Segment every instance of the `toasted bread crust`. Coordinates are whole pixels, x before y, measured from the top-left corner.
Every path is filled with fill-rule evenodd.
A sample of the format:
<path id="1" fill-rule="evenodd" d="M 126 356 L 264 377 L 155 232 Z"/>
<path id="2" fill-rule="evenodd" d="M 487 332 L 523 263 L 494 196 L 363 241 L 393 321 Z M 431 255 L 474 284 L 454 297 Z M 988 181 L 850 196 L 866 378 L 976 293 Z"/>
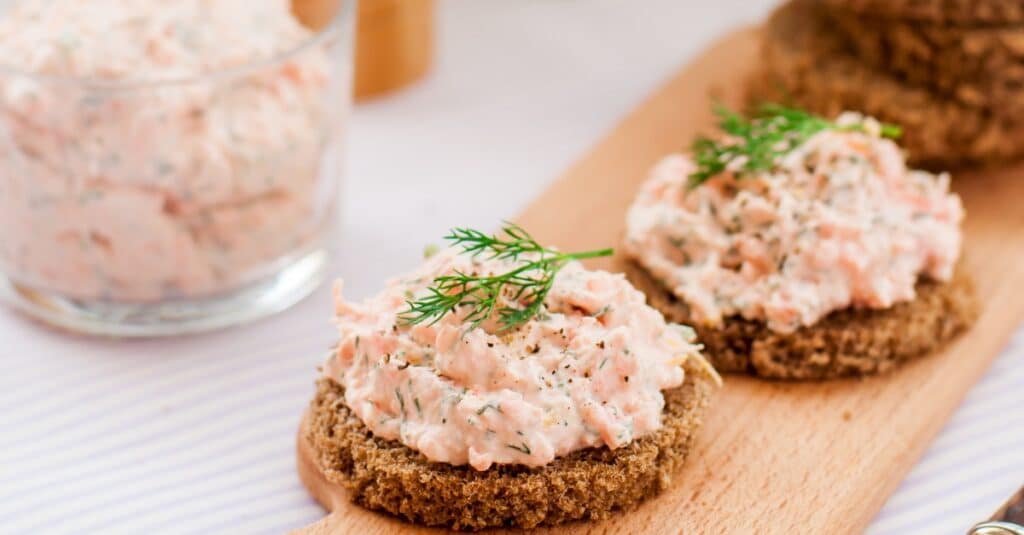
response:
<path id="1" fill-rule="evenodd" d="M 822 0 L 825 4 L 873 16 L 954 25 L 992 25 L 1024 23 L 1024 5 L 1018 0 Z"/>
<path id="2" fill-rule="evenodd" d="M 482 472 L 469 467 L 432 462 L 398 442 L 376 438 L 346 406 L 342 387 L 327 378 L 319 380 L 317 394 L 311 403 L 306 437 L 313 449 L 315 463 L 327 480 L 345 488 L 354 502 L 367 508 L 390 513 L 417 524 L 471 530 L 493 527 L 531 527 L 607 517 L 614 511 L 629 508 L 666 488 L 672 476 L 685 459 L 701 423 L 702 414 L 717 383 L 707 368 L 693 362 L 686 364 L 687 378 L 682 386 L 665 392 L 663 428 L 620 449 L 592 448 L 581 450 L 539 468 L 500 464 Z"/>
<path id="3" fill-rule="evenodd" d="M 693 326 L 709 360 L 719 371 L 750 374 L 775 379 L 812 380 L 882 373 L 904 361 L 929 353 L 941 347 L 972 324 L 979 312 L 972 282 L 961 268 L 951 281 L 945 283 L 923 280 L 916 285 L 917 299 L 882 310 L 848 309 L 833 312 L 813 325 L 789 334 L 773 332 L 764 323 L 736 317 L 727 318 L 717 327 L 702 325 L 693 319 L 688 308 L 644 269 L 633 261 L 625 261 L 623 268 L 629 280 L 647 295 L 649 304 L 663 313 L 668 320 Z"/>
<path id="4" fill-rule="evenodd" d="M 748 97 L 752 104 L 773 101 L 799 105 L 821 115 L 832 116 L 846 110 L 855 110 L 901 126 L 904 130 L 899 143 L 907 150 L 909 160 L 917 166 L 938 169 L 973 164 L 984 164 L 1015 159 L 1024 155 L 1024 119 L 995 110 L 972 107 L 950 98 L 944 98 L 929 90 L 904 83 L 889 74 L 873 68 L 854 56 L 847 44 L 829 23 L 826 14 L 816 0 L 793 0 L 775 11 L 765 28 L 763 42 L 764 68 L 749 84 Z"/>
<path id="5" fill-rule="evenodd" d="M 1024 117 L 1024 25 L 988 27 L 962 27 L 865 16 L 844 8 L 835 8 L 827 13 L 830 22 L 842 35 L 853 53 L 868 66 L 882 72 L 887 72 L 910 85 L 929 89 L 944 97 L 952 99 L 972 108 L 985 109 L 1016 117 Z"/>

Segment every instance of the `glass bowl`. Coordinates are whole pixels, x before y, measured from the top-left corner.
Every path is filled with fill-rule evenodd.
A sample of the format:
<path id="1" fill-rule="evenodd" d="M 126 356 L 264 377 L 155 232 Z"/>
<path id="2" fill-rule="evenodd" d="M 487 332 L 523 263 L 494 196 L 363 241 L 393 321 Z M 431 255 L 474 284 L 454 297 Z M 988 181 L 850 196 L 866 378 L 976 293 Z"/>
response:
<path id="1" fill-rule="evenodd" d="M 337 224 L 346 125 L 351 103 L 354 1 L 339 1 L 330 22 L 299 45 L 269 58 L 188 77 L 149 79 L 88 79 L 0 68 L 0 299 L 45 322 L 76 331 L 115 336 L 157 336 L 209 330 L 259 318 L 284 309 L 306 296 L 321 283 Z"/>

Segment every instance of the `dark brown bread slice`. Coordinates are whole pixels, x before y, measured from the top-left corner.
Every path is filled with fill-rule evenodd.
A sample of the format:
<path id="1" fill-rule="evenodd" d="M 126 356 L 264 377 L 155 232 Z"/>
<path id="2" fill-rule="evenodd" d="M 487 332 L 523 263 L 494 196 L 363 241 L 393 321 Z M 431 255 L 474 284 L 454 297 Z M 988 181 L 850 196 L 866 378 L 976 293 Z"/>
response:
<path id="1" fill-rule="evenodd" d="M 764 323 L 736 317 L 727 318 L 721 327 L 708 327 L 694 321 L 687 306 L 639 265 L 631 261 L 624 261 L 623 269 L 632 284 L 647 295 L 648 304 L 662 312 L 669 321 L 693 326 L 705 348 L 705 355 L 719 371 L 751 374 L 770 378 L 807 380 L 876 374 L 890 369 L 899 363 L 938 349 L 973 323 L 979 311 L 972 282 L 962 269 L 947 284 L 923 280 L 916 285 L 917 299 L 882 310 L 850 309 L 833 312 L 812 326 L 802 328 L 792 334 L 781 334 L 768 329 Z"/>
<path id="2" fill-rule="evenodd" d="M 353 501 L 367 508 L 391 513 L 416 524 L 473 530 L 495 527 L 529 528 L 541 525 L 553 525 L 575 520 L 594 520 L 608 517 L 613 511 L 627 509 L 665 489 L 686 457 L 701 423 L 702 414 L 716 386 L 716 379 L 706 365 L 691 361 L 685 365 L 687 374 L 683 386 L 666 392 L 662 429 L 617 450 L 594 448 L 580 450 L 538 469 L 501 464 L 483 472 L 467 467 L 433 462 L 397 442 L 376 438 L 344 404 L 343 389 L 333 381 L 321 379 L 309 412 L 307 437 L 314 451 L 314 461 L 328 481 L 346 488 Z"/>
<path id="3" fill-rule="evenodd" d="M 769 100 L 799 105 L 819 114 L 831 116 L 845 110 L 857 110 L 903 127 L 902 143 L 912 164 L 924 167 L 937 168 L 1004 161 L 1024 155 L 1024 121 L 1004 114 L 970 107 L 949 99 L 942 98 L 927 90 L 903 84 L 890 76 L 867 66 L 849 52 L 846 44 L 828 22 L 816 0 L 794 0 L 784 5 L 772 15 L 765 29 L 763 52 L 765 66 L 760 76 L 750 82 L 748 98 L 754 103 Z"/>
<path id="4" fill-rule="evenodd" d="M 860 15 L 847 9 L 835 8 L 826 14 L 860 59 L 874 69 L 892 74 L 912 85 L 929 88 L 940 94 L 974 108 L 987 108 L 999 113 L 1017 117 L 1024 116 L 1024 25 L 988 27 L 960 27 Z"/>
<path id="5" fill-rule="evenodd" d="M 1024 3 L 1019 0 L 820 0 L 832 6 L 848 9 L 864 14 L 881 17 L 962 25 L 994 25 L 1024 23 Z"/>

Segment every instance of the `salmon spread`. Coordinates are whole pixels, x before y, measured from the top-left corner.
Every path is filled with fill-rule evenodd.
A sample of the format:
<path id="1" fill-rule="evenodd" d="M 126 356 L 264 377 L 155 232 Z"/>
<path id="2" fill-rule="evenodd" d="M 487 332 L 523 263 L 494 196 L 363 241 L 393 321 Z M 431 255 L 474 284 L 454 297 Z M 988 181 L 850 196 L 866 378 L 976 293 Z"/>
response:
<path id="1" fill-rule="evenodd" d="M 959 197 L 949 192 L 949 177 L 906 168 L 904 155 L 894 142 L 881 136 L 879 122 L 849 112 L 839 117 L 836 128 L 825 129 L 776 159 L 771 170 L 740 174 L 741 160 L 697 186 L 690 186 L 689 177 L 698 168 L 690 156 L 671 155 L 657 165 L 628 211 L 625 247 L 628 254 L 688 306 L 695 321 L 715 327 L 730 315 L 763 322 L 775 332 L 788 333 L 813 324 L 833 311 L 849 307 L 884 308 L 915 298 L 915 285 L 920 275 L 944 282 L 951 277 L 961 249 L 963 209 Z"/>
<path id="2" fill-rule="evenodd" d="M 518 265 L 516 260 L 474 256 L 450 247 L 432 256 L 417 270 L 393 281 L 379 294 L 358 304 L 344 300 L 339 282 L 335 289 L 339 343 L 323 370 L 324 375 L 345 388 L 345 403 L 377 437 L 396 440 L 434 461 L 486 470 L 495 463 L 540 466 L 581 448 L 604 446 L 615 449 L 660 428 L 664 399 L 662 390 L 679 387 L 684 381 L 683 363 L 690 358 L 702 359 L 691 328 L 666 322 L 620 274 L 587 270 L 577 261 L 568 262 L 557 274 L 538 315 L 510 331 L 500 329 L 495 322 L 485 321 L 478 327 L 466 321 L 467 307 L 459 307 L 432 324 L 408 325 L 400 318 L 408 300 L 423 296 L 436 276 L 465 273 L 483 276 L 506 272 Z M 513 305 L 515 296 L 504 296 L 505 304 Z"/>
<path id="3" fill-rule="evenodd" d="M 270 274 L 273 265 L 308 246 L 325 228 L 335 195 L 321 173 L 335 138 L 343 101 L 342 82 L 333 80 L 328 56 L 321 47 L 300 48 L 314 36 L 291 15 L 289 1 L 199 0 L 20 0 L 0 11 L 0 240 L 0 270 L 18 282 L 80 298 L 141 302 L 214 294 Z M 336 89 L 338 105 L 329 104 L 331 91 Z"/>

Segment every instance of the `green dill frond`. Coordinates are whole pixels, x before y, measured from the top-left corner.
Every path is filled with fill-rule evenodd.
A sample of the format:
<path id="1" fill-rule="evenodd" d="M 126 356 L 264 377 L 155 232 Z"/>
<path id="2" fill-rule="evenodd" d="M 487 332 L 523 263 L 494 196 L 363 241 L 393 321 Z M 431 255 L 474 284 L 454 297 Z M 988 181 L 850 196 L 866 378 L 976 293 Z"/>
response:
<path id="1" fill-rule="evenodd" d="M 753 117 L 748 118 L 719 104 L 715 108 L 719 128 L 725 135 L 725 139 L 720 141 L 706 137 L 697 137 L 692 146 L 693 159 L 698 169 L 689 175 L 689 184 L 692 189 L 712 177 L 731 169 L 739 176 L 772 170 L 778 160 L 817 133 L 827 129 L 862 130 L 864 126 L 858 125 L 843 127 L 833 122 L 805 111 L 776 104 L 764 104 Z M 902 134 L 901 129 L 897 125 L 882 124 L 881 133 L 884 137 L 897 138 Z"/>
<path id="2" fill-rule="evenodd" d="M 474 229 L 464 228 L 453 228 L 445 239 L 455 245 L 461 246 L 464 254 L 511 261 L 519 265 L 502 274 L 482 276 L 459 272 L 435 277 L 425 296 L 407 300 L 407 307 L 398 317 L 405 324 L 434 324 L 447 314 L 463 307 L 469 307 L 470 311 L 465 317 L 465 321 L 475 327 L 496 313 L 502 330 L 512 329 L 530 320 L 542 310 L 544 301 L 551 289 L 557 272 L 569 261 L 613 255 L 613 249 L 604 249 L 579 253 L 565 253 L 543 247 L 519 226 L 506 222 L 498 234 L 490 235 Z M 522 306 L 498 306 L 501 296 Z"/>

